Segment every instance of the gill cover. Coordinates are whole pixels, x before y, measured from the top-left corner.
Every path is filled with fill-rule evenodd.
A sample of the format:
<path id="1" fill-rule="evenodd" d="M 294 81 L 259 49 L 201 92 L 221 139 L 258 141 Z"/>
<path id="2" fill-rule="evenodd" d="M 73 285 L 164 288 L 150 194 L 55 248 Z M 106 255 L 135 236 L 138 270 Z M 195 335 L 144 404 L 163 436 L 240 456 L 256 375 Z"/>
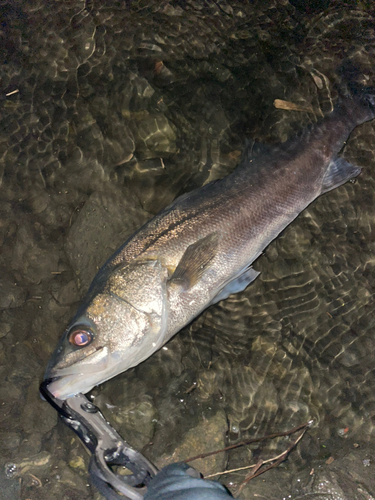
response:
<path id="1" fill-rule="evenodd" d="M 146 260 L 132 263 L 115 268 L 110 274 L 101 292 L 96 295 L 86 309 L 86 316 L 104 331 L 106 331 L 107 339 L 111 339 L 113 343 L 123 346 L 135 345 L 144 338 L 145 331 L 134 331 L 134 324 L 129 328 L 131 323 L 149 323 L 149 334 L 159 336 L 160 331 L 166 326 L 167 317 L 167 296 L 166 285 L 168 273 L 159 260 Z M 126 315 L 122 315 L 126 308 Z"/>

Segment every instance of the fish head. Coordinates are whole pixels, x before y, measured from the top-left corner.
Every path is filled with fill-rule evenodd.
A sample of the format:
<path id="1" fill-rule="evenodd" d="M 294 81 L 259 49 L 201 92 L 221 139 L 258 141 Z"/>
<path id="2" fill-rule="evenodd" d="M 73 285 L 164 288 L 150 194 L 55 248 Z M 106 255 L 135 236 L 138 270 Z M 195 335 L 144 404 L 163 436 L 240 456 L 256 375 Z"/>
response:
<path id="1" fill-rule="evenodd" d="M 63 400 L 79 393 L 87 393 L 95 386 L 140 363 L 163 345 L 166 335 L 168 310 L 166 288 L 167 270 L 156 260 L 131 264 L 116 268 L 101 280 L 101 285 L 96 288 L 94 280 L 87 304 L 80 310 L 64 334 L 52 357 L 45 373 L 44 380 L 49 381 L 47 389 L 55 398 Z"/>

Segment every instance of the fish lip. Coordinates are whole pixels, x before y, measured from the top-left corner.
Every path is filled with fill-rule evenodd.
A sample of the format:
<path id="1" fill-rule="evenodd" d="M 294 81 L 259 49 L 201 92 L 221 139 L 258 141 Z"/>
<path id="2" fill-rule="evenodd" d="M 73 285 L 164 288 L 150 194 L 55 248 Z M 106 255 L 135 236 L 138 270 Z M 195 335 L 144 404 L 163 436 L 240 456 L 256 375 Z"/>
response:
<path id="1" fill-rule="evenodd" d="M 48 394 L 54 399 L 62 401 L 69 398 L 74 396 L 79 393 L 87 393 L 93 388 L 95 384 L 88 386 L 82 390 L 74 390 L 73 388 L 75 384 L 77 376 L 76 374 L 70 374 L 68 375 L 59 376 L 47 379 L 43 382 L 45 385 L 45 389 L 48 398 Z M 59 387 L 54 387 L 54 384 L 59 383 L 62 379 L 63 385 Z M 67 388 L 71 388 L 68 391 Z"/>
<path id="2" fill-rule="evenodd" d="M 40 383 L 39 392 L 40 396 L 43 401 L 49 401 L 52 395 L 48 389 L 48 385 L 49 385 L 59 379 L 60 377 L 51 377 L 47 378 L 44 378 L 41 384 Z"/>

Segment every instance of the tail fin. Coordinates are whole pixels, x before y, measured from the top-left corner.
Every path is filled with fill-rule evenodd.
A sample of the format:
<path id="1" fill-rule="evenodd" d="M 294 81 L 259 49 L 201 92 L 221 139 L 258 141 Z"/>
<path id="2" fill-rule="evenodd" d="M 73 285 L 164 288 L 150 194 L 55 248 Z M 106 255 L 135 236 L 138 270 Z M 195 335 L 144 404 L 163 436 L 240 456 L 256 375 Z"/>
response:
<path id="1" fill-rule="evenodd" d="M 360 124 L 375 118 L 375 87 L 367 86 L 367 80 L 363 71 L 362 71 L 349 60 L 345 60 L 338 71 L 340 78 L 340 83 L 338 86 L 339 93 L 341 96 L 341 104 L 346 110 L 356 124 Z"/>

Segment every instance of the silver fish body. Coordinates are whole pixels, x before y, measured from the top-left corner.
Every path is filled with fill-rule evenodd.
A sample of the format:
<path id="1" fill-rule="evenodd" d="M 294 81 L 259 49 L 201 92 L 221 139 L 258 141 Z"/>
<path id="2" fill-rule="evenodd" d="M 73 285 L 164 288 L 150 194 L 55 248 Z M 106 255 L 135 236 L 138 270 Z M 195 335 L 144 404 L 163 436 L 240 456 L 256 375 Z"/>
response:
<path id="1" fill-rule="evenodd" d="M 85 393 L 100 383 L 142 362 L 169 340 L 172 336 L 210 305 L 246 288 L 259 274 L 250 266 L 274 238 L 288 225 L 319 195 L 337 187 L 359 174 L 360 169 L 336 156 L 353 129 L 359 124 L 375 118 L 372 99 L 364 96 L 360 99 L 347 99 L 318 125 L 298 139 L 290 141 L 271 151 L 267 150 L 252 158 L 250 147 L 233 173 L 221 180 L 213 182 L 182 196 L 141 228 L 109 259 L 96 276 L 82 306 L 61 340 L 46 371 L 45 378 L 51 380 L 47 388 L 56 398 L 65 399 L 80 392 Z"/>

